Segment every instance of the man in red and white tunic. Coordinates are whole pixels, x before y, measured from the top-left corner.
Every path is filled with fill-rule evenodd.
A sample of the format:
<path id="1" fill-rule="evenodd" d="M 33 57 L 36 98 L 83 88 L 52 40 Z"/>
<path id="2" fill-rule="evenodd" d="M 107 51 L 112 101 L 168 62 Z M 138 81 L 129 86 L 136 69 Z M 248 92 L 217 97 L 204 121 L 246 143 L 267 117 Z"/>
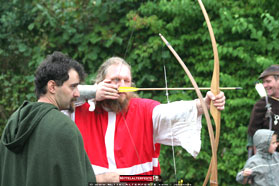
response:
<path id="1" fill-rule="evenodd" d="M 160 144 L 181 146 L 189 152 L 194 157 L 198 156 L 201 146 L 200 134 L 201 132 L 201 117 L 203 113 L 199 100 L 187 101 L 179 101 L 166 104 L 160 104 L 159 102 L 149 99 L 138 98 L 136 94 L 131 92 L 119 93 L 117 87 L 130 87 L 132 84 L 132 78 L 130 66 L 121 58 L 117 57 L 113 57 L 105 61 L 99 69 L 97 74 L 95 87 L 95 99 L 87 102 L 76 107 L 75 111 L 72 115 L 72 118 L 76 123 L 82 135 L 86 151 L 88 155 L 97 178 L 97 182 L 119 182 L 119 175 L 160 175 L 160 165 L 158 159 L 160 152 Z M 220 110 L 224 110 L 225 98 L 223 92 L 215 96 L 209 91 L 204 99 L 208 106 L 212 100 L 215 106 Z"/>

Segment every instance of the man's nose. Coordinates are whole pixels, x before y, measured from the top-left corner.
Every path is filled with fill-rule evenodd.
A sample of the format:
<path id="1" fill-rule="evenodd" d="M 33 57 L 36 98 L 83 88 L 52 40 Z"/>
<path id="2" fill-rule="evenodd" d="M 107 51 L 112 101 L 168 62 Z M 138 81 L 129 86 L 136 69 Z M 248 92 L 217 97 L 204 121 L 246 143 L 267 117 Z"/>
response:
<path id="1" fill-rule="evenodd" d="M 74 97 L 80 97 L 80 93 L 77 87 L 74 92 Z"/>
<path id="2" fill-rule="evenodd" d="M 118 85 L 119 87 L 124 86 L 125 86 L 125 82 L 122 78 L 122 80 L 119 80 Z"/>

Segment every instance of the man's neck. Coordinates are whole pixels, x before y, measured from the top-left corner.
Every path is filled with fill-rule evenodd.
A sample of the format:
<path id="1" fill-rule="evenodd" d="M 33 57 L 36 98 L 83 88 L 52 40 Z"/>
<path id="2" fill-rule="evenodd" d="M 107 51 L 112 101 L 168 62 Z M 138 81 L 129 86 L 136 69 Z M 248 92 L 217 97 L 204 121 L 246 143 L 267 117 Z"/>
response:
<path id="1" fill-rule="evenodd" d="M 50 96 L 44 95 L 45 96 L 41 96 L 38 100 L 37 102 L 39 102 L 48 103 L 53 105 L 57 107 L 58 107 L 55 101 L 54 102 L 54 98 L 53 100 Z"/>

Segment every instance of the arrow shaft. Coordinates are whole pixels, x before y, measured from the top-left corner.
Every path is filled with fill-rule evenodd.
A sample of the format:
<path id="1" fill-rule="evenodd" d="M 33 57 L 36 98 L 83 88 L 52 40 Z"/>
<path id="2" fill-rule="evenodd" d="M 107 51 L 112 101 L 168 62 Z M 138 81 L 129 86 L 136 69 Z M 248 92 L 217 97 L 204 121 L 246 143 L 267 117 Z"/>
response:
<path id="1" fill-rule="evenodd" d="M 188 88 L 137 88 L 137 90 L 145 90 L 143 91 L 150 90 L 194 90 L 196 89 L 190 87 Z M 220 87 L 220 90 L 234 90 L 241 89 L 240 87 Z M 200 90 L 210 90 L 210 87 L 199 87 Z"/>
<path id="2" fill-rule="evenodd" d="M 195 90 L 195 88 L 194 87 L 178 88 L 144 88 L 128 87 L 119 87 L 119 92 L 124 92 L 141 91 L 151 91 L 156 90 L 154 91 L 163 90 Z M 237 90 L 242 89 L 241 87 L 220 87 L 220 90 Z M 199 87 L 200 90 L 210 90 L 210 87 Z"/>

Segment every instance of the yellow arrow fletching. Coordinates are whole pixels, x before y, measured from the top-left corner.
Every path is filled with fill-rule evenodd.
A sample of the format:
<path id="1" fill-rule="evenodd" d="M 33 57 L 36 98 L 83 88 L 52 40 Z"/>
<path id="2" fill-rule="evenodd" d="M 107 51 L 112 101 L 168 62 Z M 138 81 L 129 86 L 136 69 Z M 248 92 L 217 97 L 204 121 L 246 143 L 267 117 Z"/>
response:
<path id="1" fill-rule="evenodd" d="M 120 92 L 133 92 L 138 91 L 138 88 L 134 87 L 119 87 L 118 90 Z"/>

